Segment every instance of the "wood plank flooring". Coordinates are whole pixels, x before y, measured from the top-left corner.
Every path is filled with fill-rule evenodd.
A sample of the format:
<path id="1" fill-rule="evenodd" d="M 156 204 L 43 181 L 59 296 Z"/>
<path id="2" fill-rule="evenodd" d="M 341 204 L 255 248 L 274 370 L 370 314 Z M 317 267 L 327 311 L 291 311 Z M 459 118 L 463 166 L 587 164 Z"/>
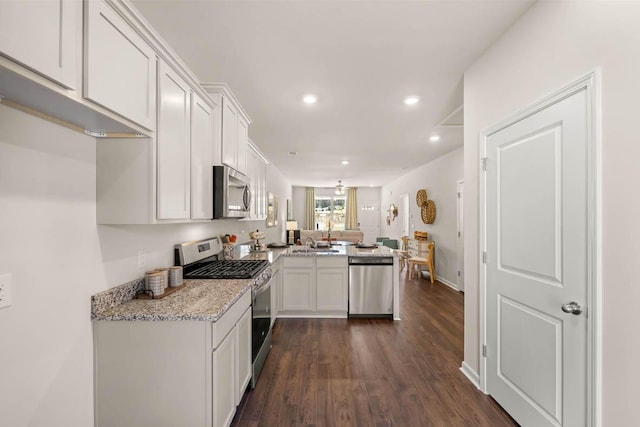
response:
<path id="1" fill-rule="evenodd" d="M 401 277 L 401 321 L 361 319 L 278 319 L 273 331 L 273 346 L 255 389 L 245 395 L 232 425 L 237 427 L 258 426 L 272 427 L 280 426 L 518 426 L 493 400 L 476 389 L 459 370 L 463 357 L 463 295 L 439 283 L 432 285 L 424 279 L 407 280 L 404 271 Z"/>

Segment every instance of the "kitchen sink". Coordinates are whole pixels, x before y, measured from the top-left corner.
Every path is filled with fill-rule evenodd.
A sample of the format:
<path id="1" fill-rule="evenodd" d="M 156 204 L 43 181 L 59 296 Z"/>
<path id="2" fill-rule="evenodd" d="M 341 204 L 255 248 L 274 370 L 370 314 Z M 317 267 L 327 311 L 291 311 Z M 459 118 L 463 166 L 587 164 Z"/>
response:
<path id="1" fill-rule="evenodd" d="M 293 248 L 292 253 L 306 253 L 310 252 L 315 253 L 336 253 L 341 252 L 337 249 L 323 248 L 310 248 L 308 249 L 304 248 L 302 249 L 294 249 Z"/>

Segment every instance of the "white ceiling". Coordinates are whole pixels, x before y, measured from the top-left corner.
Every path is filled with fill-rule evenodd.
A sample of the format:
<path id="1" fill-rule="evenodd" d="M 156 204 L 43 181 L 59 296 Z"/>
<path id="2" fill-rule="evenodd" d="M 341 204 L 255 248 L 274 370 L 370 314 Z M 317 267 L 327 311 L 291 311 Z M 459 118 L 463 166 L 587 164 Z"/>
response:
<path id="1" fill-rule="evenodd" d="M 467 67 L 531 6 L 531 2 L 514 0 L 494 1 L 475 0 L 461 1 L 247 1 L 133 0 L 134 4 L 198 77 L 203 82 L 226 82 L 253 120 L 249 130 L 250 138 L 293 185 L 334 186 L 340 178 L 346 186 L 382 185 L 463 144 L 462 127 L 436 127 L 440 122 L 462 104 L 462 76 Z M 311 106 L 301 103 L 301 97 L 308 92 L 318 94 L 318 103 Z M 421 101 L 415 106 L 403 105 L 406 95 L 418 95 Z M 438 144 L 428 141 L 433 132 L 442 135 Z M 343 166 L 341 160 L 348 160 L 351 164 Z M 297 156 L 287 155 L 291 151 L 298 152 Z"/>

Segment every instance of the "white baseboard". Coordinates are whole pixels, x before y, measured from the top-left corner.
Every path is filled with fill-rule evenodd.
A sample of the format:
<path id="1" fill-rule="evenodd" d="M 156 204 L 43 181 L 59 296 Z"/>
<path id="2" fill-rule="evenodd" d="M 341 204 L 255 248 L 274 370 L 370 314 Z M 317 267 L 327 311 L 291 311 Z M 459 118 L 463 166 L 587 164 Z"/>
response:
<path id="1" fill-rule="evenodd" d="M 441 277 L 437 277 L 437 281 L 438 281 L 448 286 L 457 291 L 459 291 L 457 285 L 452 282 L 448 281 L 448 280 Z"/>
<path id="2" fill-rule="evenodd" d="M 479 376 L 467 363 L 463 361 L 461 366 L 459 369 L 476 388 L 480 389 L 480 385 Z"/>

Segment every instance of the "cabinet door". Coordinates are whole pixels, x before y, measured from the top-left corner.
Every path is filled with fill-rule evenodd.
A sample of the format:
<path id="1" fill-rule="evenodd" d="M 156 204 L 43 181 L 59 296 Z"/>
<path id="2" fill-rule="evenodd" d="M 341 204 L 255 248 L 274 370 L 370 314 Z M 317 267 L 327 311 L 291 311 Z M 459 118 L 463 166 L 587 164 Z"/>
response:
<path id="1" fill-rule="evenodd" d="M 235 332 L 233 329 L 213 352 L 212 359 L 213 367 L 212 371 L 213 377 L 213 393 L 212 397 L 213 423 L 213 427 L 224 427 L 229 426 L 235 413 L 236 405 L 235 379 L 236 375 L 236 347 Z"/>
<path id="2" fill-rule="evenodd" d="M 315 268 L 310 268 L 288 269 L 283 269 L 283 281 L 282 300 L 283 304 L 282 311 L 315 311 Z"/>
<path id="3" fill-rule="evenodd" d="M 236 108 L 227 98 L 223 97 L 222 126 L 222 163 L 235 169 L 237 168 L 237 134 L 238 112 Z"/>
<path id="4" fill-rule="evenodd" d="M 347 272 L 346 268 L 318 268 L 317 273 L 317 281 L 316 285 L 317 295 L 317 311 L 342 311 L 347 312 L 348 290 L 348 285 Z"/>
<path id="5" fill-rule="evenodd" d="M 190 158 L 190 89 L 186 82 L 165 63 L 160 60 L 159 65 L 159 84 L 158 93 L 159 105 L 157 143 L 157 181 L 158 219 L 190 219 L 190 189 L 191 181 Z"/>
<path id="6" fill-rule="evenodd" d="M 155 52 L 105 1 L 93 0 L 84 2 L 86 15 L 85 40 L 85 62 L 84 97 L 105 107 L 140 125 L 152 130 L 155 128 L 156 60 Z"/>
<path id="7" fill-rule="evenodd" d="M 236 169 L 242 173 L 247 174 L 247 162 L 248 140 L 248 122 L 240 115 L 238 115 L 237 131 L 236 154 Z"/>
<path id="8" fill-rule="evenodd" d="M 0 52 L 5 55 L 33 70 L 66 87 L 73 89 L 76 82 L 76 61 L 81 59 L 77 57 L 76 42 L 76 36 L 81 29 L 82 21 L 82 3 L 78 0 L 40 1 L 26 1 L 1 1 L 0 24 Z"/>
<path id="9" fill-rule="evenodd" d="M 213 178 L 212 174 L 214 141 L 213 136 L 213 109 L 196 95 L 192 93 L 191 114 L 191 219 L 213 219 Z"/>
<path id="10" fill-rule="evenodd" d="M 239 404 L 252 376 L 252 368 L 251 364 L 252 360 L 252 317 L 251 306 L 245 312 L 238 322 L 235 330 L 236 334 L 237 358 L 238 363 L 237 367 L 236 392 L 236 396 L 235 405 Z"/>
<path id="11" fill-rule="evenodd" d="M 274 324 L 279 310 L 279 302 L 281 282 L 281 272 L 279 268 L 277 269 L 274 268 L 275 270 L 272 277 L 271 294 L 271 328 Z"/>
<path id="12" fill-rule="evenodd" d="M 259 206 L 258 210 L 260 218 L 265 218 L 267 214 L 267 165 L 261 161 L 259 169 L 260 169 L 259 192 L 259 198 L 258 202 Z"/>

